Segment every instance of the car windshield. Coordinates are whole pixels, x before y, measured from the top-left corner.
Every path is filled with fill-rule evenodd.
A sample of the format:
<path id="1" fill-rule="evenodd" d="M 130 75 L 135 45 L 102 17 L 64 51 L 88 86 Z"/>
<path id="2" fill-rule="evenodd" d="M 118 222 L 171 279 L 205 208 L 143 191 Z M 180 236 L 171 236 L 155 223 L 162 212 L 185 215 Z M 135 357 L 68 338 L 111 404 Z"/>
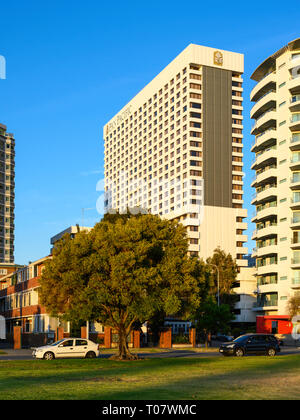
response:
<path id="1" fill-rule="evenodd" d="M 247 336 L 239 336 L 241 337 L 237 337 L 234 341 L 233 339 L 233 342 L 240 343 L 246 340 L 247 338 Z"/>
<path id="2" fill-rule="evenodd" d="M 56 346 L 66 340 L 62 339 L 60 340 L 55 342 L 50 345 L 52 346 Z"/>

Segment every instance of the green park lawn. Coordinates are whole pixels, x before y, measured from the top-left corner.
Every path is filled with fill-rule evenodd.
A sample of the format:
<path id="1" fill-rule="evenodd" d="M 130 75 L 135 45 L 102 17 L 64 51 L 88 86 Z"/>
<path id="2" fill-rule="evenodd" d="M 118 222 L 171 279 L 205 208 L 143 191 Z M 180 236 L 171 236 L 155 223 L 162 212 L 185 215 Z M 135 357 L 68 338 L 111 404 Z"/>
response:
<path id="1" fill-rule="evenodd" d="M 136 361 L 120 362 L 106 359 L 60 360 L 0 361 L 0 399 L 121 399 L 125 400 L 138 399 L 154 400 L 193 399 L 300 399 L 300 354 L 270 358 L 264 356 L 239 358 L 204 357 L 196 358 L 155 358 Z"/>

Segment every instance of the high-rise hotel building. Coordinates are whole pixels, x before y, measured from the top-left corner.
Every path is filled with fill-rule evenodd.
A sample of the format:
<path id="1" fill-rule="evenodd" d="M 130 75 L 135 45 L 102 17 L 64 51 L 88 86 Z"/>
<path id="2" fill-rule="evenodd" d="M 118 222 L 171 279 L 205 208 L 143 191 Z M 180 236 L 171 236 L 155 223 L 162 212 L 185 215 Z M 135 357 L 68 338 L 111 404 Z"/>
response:
<path id="1" fill-rule="evenodd" d="M 205 258 L 210 257 L 217 246 L 231 253 L 240 267 L 247 267 L 247 261 L 243 258 L 247 251 L 243 244 L 248 240 L 244 232 L 248 225 L 244 222 L 247 212 L 243 207 L 243 97 L 242 76 L 244 68 L 243 54 L 235 53 L 191 44 L 182 52 L 111 119 L 104 127 L 105 157 L 105 212 L 114 209 L 125 212 L 127 208 L 141 207 L 154 214 L 158 214 L 169 219 L 177 219 L 187 226 L 190 244 L 189 252 Z"/>
<path id="2" fill-rule="evenodd" d="M 6 126 L 0 123 L 0 263 L 14 263 L 14 216 L 15 178 L 15 142 L 13 134 L 7 132 Z"/>
<path id="3" fill-rule="evenodd" d="M 257 191 L 251 203 L 256 207 L 255 217 L 251 220 L 257 225 L 253 237 L 257 245 L 254 251 L 257 267 L 257 302 L 254 309 L 257 315 L 273 316 L 276 325 L 276 315 L 288 315 L 288 302 L 291 297 L 300 292 L 300 38 L 285 46 L 264 61 L 254 72 L 251 78 L 257 82 L 251 94 L 251 100 L 255 103 L 251 112 L 251 118 L 255 119 L 251 134 L 255 135 L 255 141 L 252 147 L 255 157 L 252 167 L 256 172 L 252 185 Z"/>

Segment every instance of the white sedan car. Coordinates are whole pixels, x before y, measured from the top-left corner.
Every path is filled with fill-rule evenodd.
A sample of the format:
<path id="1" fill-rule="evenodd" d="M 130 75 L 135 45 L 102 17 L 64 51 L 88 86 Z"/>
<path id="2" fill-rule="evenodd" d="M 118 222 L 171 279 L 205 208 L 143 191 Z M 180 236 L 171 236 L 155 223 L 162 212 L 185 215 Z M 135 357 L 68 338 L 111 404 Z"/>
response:
<path id="1" fill-rule="evenodd" d="M 66 338 L 55 342 L 52 344 L 40 347 L 34 348 L 32 354 L 34 358 L 41 359 L 51 360 L 57 358 L 94 358 L 100 356 L 99 345 L 91 341 L 86 339 L 76 338 Z"/>

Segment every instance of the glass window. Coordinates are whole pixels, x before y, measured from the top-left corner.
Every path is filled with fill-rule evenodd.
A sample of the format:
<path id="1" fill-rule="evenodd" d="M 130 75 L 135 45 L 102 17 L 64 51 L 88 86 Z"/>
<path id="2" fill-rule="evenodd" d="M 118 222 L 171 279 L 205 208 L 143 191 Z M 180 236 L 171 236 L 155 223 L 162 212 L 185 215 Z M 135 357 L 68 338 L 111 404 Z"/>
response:
<path id="1" fill-rule="evenodd" d="M 75 345 L 78 346 L 83 346 L 87 345 L 87 341 L 85 340 L 78 340 L 80 339 L 76 340 L 76 341 Z"/>
<path id="2" fill-rule="evenodd" d="M 62 343 L 63 347 L 68 347 L 73 345 L 73 340 L 67 340 Z"/>

